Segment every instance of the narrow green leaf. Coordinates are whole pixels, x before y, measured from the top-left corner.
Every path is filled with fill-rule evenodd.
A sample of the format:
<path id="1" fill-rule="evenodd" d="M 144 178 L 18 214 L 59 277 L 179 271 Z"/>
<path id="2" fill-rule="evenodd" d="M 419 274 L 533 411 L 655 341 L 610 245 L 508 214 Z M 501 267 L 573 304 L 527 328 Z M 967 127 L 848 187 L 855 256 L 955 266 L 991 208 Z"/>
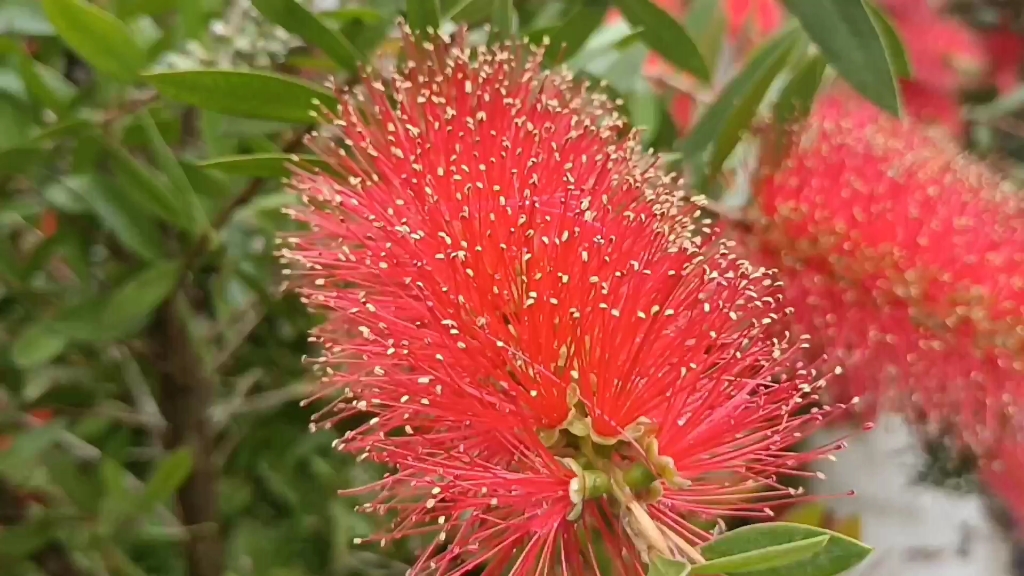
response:
<path id="1" fill-rule="evenodd" d="M 121 17 L 126 19 L 140 15 L 157 16 L 163 15 L 174 10 L 179 7 L 179 0 L 118 0 L 117 4 L 117 14 Z"/>
<path id="2" fill-rule="evenodd" d="M 12 445 L 0 453 L 0 475 L 18 482 L 26 474 L 38 469 L 39 461 L 51 447 L 55 445 L 64 431 L 63 427 L 52 422 L 45 426 L 29 429 L 14 436 L 14 441 Z"/>
<path id="3" fill-rule="evenodd" d="M 152 215 L 186 230 L 190 229 L 191 223 L 183 220 L 183 216 L 175 199 L 175 194 L 167 187 L 166 183 L 154 169 L 135 158 L 130 152 L 113 141 L 104 139 L 101 143 L 108 152 L 115 173 L 123 183 L 125 191 L 131 194 L 132 199 L 142 209 Z"/>
<path id="4" fill-rule="evenodd" d="M 440 23 L 440 6 L 437 0 L 407 0 L 406 5 L 406 18 L 411 29 L 418 33 L 426 32 L 430 28 L 437 30 Z"/>
<path id="5" fill-rule="evenodd" d="M 351 73 L 356 72 L 360 61 L 363 57 L 347 38 L 326 26 L 320 19 L 295 0 L 252 0 L 253 4 L 263 15 L 283 28 L 302 38 L 309 44 L 319 48 L 340 67 Z"/>
<path id="6" fill-rule="evenodd" d="M 19 368 L 28 369 L 43 365 L 53 360 L 63 351 L 68 342 L 67 338 L 54 328 L 49 321 L 39 321 L 31 325 L 20 334 L 14 342 L 10 350 L 12 360 Z"/>
<path id="7" fill-rule="evenodd" d="M 851 538 L 825 529 L 803 525 L 779 522 L 749 525 L 727 532 L 703 546 L 700 551 L 706 560 L 711 561 L 772 547 L 803 541 L 827 535 L 828 541 L 816 552 L 802 559 L 780 566 L 742 571 L 742 576 L 833 576 L 845 572 L 865 559 L 871 551 L 869 547 Z"/>
<path id="8" fill-rule="evenodd" d="M 98 475 L 101 481 L 102 489 L 102 497 L 98 507 L 98 528 L 101 535 L 108 537 L 112 537 L 125 521 L 132 513 L 133 500 L 129 491 L 128 479 L 131 473 L 122 467 L 117 461 L 105 455 L 100 462 Z"/>
<path id="9" fill-rule="evenodd" d="M 53 320 L 54 329 L 71 340 L 95 344 L 108 341 L 112 339 L 109 334 L 103 333 L 105 309 L 105 297 L 90 297 L 80 301 L 76 302 L 61 310 Z"/>
<path id="10" fill-rule="evenodd" d="M 90 212 L 89 206 L 77 191 L 66 186 L 63 179 L 47 183 L 40 188 L 40 195 L 52 206 L 63 213 L 72 214 L 82 214 Z"/>
<path id="11" fill-rule="evenodd" d="M 783 126 L 799 121 L 809 113 L 818 90 L 827 64 L 823 57 L 819 54 L 815 54 L 802 64 L 783 89 L 773 108 L 773 120 Z"/>
<path id="12" fill-rule="evenodd" d="M 53 36 L 55 31 L 52 25 L 47 19 L 45 13 L 37 0 L 4 0 L 0 5 L 0 36 L 6 35 L 21 36 Z"/>
<path id="13" fill-rule="evenodd" d="M 49 542 L 53 535 L 54 526 L 49 522 L 42 520 L 35 520 L 28 524 L 21 524 L 5 527 L 0 538 L 0 560 L 5 564 L 16 565 L 19 561 L 27 559 L 42 548 Z"/>
<path id="14" fill-rule="evenodd" d="M 45 149 L 40 146 L 28 144 L 28 145 L 17 146 L 0 150 L 0 176 L 4 176 L 14 174 L 24 174 L 29 166 L 33 165 L 45 155 Z"/>
<path id="15" fill-rule="evenodd" d="M 643 143 L 647 146 L 657 134 L 659 126 L 661 122 L 664 109 L 661 99 L 653 90 L 646 86 L 644 88 L 628 95 L 627 106 L 631 123 L 635 127 L 643 129 Z"/>
<path id="16" fill-rule="evenodd" d="M 300 155 L 294 155 L 282 153 L 256 154 L 228 156 L 211 159 L 196 163 L 196 166 L 239 176 L 265 178 L 288 177 L 291 173 L 286 166 L 290 163 L 310 164 L 317 167 L 326 168 L 327 164 L 317 156 L 308 154 Z"/>
<path id="17" fill-rule="evenodd" d="M 721 0 L 698 0 L 688 5 L 683 25 L 690 34 L 709 68 L 714 70 L 722 46 L 727 22 L 721 6 Z"/>
<path id="18" fill-rule="evenodd" d="M 493 2 L 491 23 L 494 35 L 498 38 L 505 38 L 514 33 L 517 17 L 514 5 L 513 0 L 492 0 Z"/>
<path id="19" fill-rule="evenodd" d="M 209 221 L 194 189 L 186 176 L 173 151 L 163 138 L 152 116 L 147 111 L 143 111 L 138 114 L 149 141 L 150 148 L 153 153 L 159 167 L 169 180 L 175 193 L 173 200 L 177 222 L 185 224 L 185 229 L 191 231 L 205 231 L 209 226 Z"/>
<path id="20" fill-rule="evenodd" d="M 706 178 L 715 178 L 719 171 L 751 125 L 767 92 L 780 72 L 784 69 L 791 54 L 799 39 L 797 33 L 781 35 L 765 48 L 772 48 L 772 55 L 763 61 L 763 66 L 750 72 L 746 89 L 735 102 L 720 133 L 716 139 L 712 153 L 707 165 Z M 745 69 L 740 75 L 748 74 Z"/>
<path id="21" fill-rule="evenodd" d="M 685 158 L 700 156 L 710 146 L 714 146 L 706 168 L 708 178 L 713 177 L 740 140 L 743 131 L 747 129 L 767 91 L 775 78 L 785 65 L 790 54 L 799 39 L 798 31 L 793 29 L 783 33 L 761 48 L 748 64 L 724 89 L 719 97 L 701 117 L 684 143 L 681 151 Z"/>
<path id="22" fill-rule="evenodd" d="M 71 175 L 63 181 L 66 187 L 75 191 L 84 199 L 103 226 L 115 235 L 123 246 L 146 260 L 154 260 L 159 258 L 163 250 L 161 234 L 155 223 L 128 197 L 123 195 L 121 190 L 110 182 L 92 174 Z"/>
<path id="23" fill-rule="evenodd" d="M 691 572 L 691 565 L 685 562 L 657 556 L 650 563 L 646 576 L 688 576 Z"/>
<path id="24" fill-rule="evenodd" d="M 158 306 L 169 296 L 176 285 L 181 268 L 177 261 L 163 261 L 151 265 L 132 277 L 117 288 L 105 306 L 104 328 L 109 334 L 124 337 L 139 329 Z"/>
<path id="25" fill-rule="evenodd" d="M 71 455 L 64 451 L 52 451 L 45 456 L 44 462 L 49 477 L 54 483 L 78 509 L 87 514 L 92 514 L 96 512 L 100 496 L 99 480 L 91 470 L 83 470 Z"/>
<path id="26" fill-rule="evenodd" d="M 789 12 L 798 19 L 808 35 L 844 79 L 859 92 L 884 110 L 896 115 L 900 115 L 901 101 L 897 84 L 884 40 L 870 13 L 865 0 L 782 0 Z"/>
<path id="27" fill-rule="evenodd" d="M 803 540 L 767 547 L 717 559 L 698 565 L 693 566 L 691 572 L 692 576 L 741 573 L 748 572 L 752 570 L 762 570 L 789 565 L 804 559 L 821 550 L 829 539 L 829 534 Z"/>
<path id="28" fill-rule="evenodd" d="M 69 103 L 77 92 L 77 88 L 59 72 L 30 57 L 26 56 L 19 59 L 19 67 L 26 86 L 34 101 L 43 107 L 48 108 L 60 115 L 65 112 Z"/>
<path id="29" fill-rule="evenodd" d="M 38 131 L 32 138 L 33 143 L 41 143 L 70 136 L 77 136 L 81 133 L 91 128 L 90 122 L 82 118 L 72 118 Z"/>
<path id="30" fill-rule="evenodd" d="M 580 6 L 566 18 L 564 22 L 550 32 L 550 46 L 545 55 L 545 59 L 550 63 L 557 61 L 566 61 L 573 57 L 584 45 L 605 19 L 608 10 L 610 6 L 610 0 L 582 0 Z M 531 33 L 531 40 L 538 44 L 543 37 L 535 37 Z"/>
<path id="31" fill-rule="evenodd" d="M 615 5 L 632 25 L 643 28 L 644 32 L 643 37 L 646 44 L 653 50 L 680 69 L 689 72 L 699 79 L 707 81 L 711 78 L 706 64 L 699 50 L 684 28 L 670 15 L 648 0 L 613 0 Z"/>
<path id="32" fill-rule="evenodd" d="M 272 73 L 233 70 L 195 69 L 190 70 L 146 73 L 142 77 L 154 86 L 165 97 L 212 111 L 233 116 L 304 124 L 311 121 L 311 111 L 318 111 L 318 102 L 328 106 L 335 98 L 332 92 L 322 87 L 300 80 Z"/>
<path id="33" fill-rule="evenodd" d="M 341 35 L 355 47 L 358 54 L 367 55 L 374 54 L 378 46 L 385 38 L 391 25 L 391 19 L 375 11 L 364 8 L 348 8 L 317 15 L 323 21 L 328 21 L 329 26 L 335 26 Z"/>
<path id="34" fill-rule="evenodd" d="M 98 70 L 126 82 L 134 81 L 138 73 L 146 63 L 146 54 L 135 41 L 128 27 L 114 16 L 95 5 L 81 0 L 41 0 L 44 10 L 60 37 L 84 60 Z"/>
<path id="35" fill-rule="evenodd" d="M 190 476 L 193 466 L 193 454 L 191 448 L 185 446 L 169 454 L 161 460 L 153 474 L 147 481 L 144 489 L 135 503 L 134 508 L 136 514 L 141 515 L 147 514 L 158 505 L 168 500 Z"/>
<path id="36" fill-rule="evenodd" d="M 911 66 L 903 44 L 899 36 L 888 17 L 869 1 L 865 4 L 882 38 L 892 69 L 897 78 L 907 79 L 912 76 Z"/>

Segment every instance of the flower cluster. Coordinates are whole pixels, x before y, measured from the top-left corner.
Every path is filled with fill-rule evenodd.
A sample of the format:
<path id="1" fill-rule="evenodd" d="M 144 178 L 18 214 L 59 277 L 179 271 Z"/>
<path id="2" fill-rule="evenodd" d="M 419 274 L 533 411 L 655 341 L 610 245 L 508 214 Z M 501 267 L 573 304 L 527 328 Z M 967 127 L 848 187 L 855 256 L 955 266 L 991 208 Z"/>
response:
<path id="1" fill-rule="evenodd" d="M 618 575 L 640 574 L 652 555 L 692 558 L 708 534 L 691 524 L 693 517 L 770 516 L 770 505 L 799 498 L 800 490 L 784 486 L 783 475 L 801 475 L 801 464 L 839 449 L 839 444 L 797 453 L 789 448 L 836 410 L 820 406 L 817 393 L 824 381 L 799 353 L 804 341 L 774 329 L 786 311 L 774 276 L 737 258 L 707 224 L 699 204 L 682 199 L 672 178 L 658 174 L 609 100 L 563 73 L 542 70 L 542 51 L 516 43 L 492 49 L 468 47 L 463 33 L 423 42 L 406 32 L 403 64 L 393 77 L 370 76 L 323 115 L 326 126 L 310 140 L 328 168 L 296 171 L 291 183 L 305 204 L 292 213 L 309 231 L 283 239 L 281 251 L 306 304 L 326 314 L 314 337 L 324 349 L 317 361 L 324 397 L 336 398 L 316 418 L 316 426 L 340 428 L 356 421 L 337 447 L 392 468 L 383 480 L 356 492 L 376 495 L 363 509 L 393 515 L 393 525 L 378 541 L 421 534 L 434 537 L 412 572 L 461 575 L 485 567 L 487 574 L 595 574 L 604 557 Z"/>
<path id="2" fill-rule="evenodd" d="M 870 405 L 903 411 L 943 430 L 955 429 L 961 443 L 977 453 L 986 467 L 1001 471 L 1012 463 L 1001 461 L 1020 441 L 1022 430 L 1018 412 L 1024 397 L 1024 295 L 1024 204 L 986 165 L 966 157 L 940 134 L 889 116 L 850 92 L 838 91 L 821 98 L 811 117 L 777 157 L 768 156 L 756 193 L 758 216 L 754 234 L 743 234 L 765 262 L 779 267 L 790 300 L 803 302 L 791 318 L 797 329 L 813 332 L 833 360 L 843 363 L 846 394 L 871 399 Z"/>

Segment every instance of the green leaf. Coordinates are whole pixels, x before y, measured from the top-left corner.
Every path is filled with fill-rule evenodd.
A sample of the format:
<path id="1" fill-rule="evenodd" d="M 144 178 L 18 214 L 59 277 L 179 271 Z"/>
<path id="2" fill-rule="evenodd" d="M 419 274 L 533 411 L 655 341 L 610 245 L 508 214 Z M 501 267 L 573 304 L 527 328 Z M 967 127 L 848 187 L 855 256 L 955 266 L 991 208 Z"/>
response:
<path id="1" fill-rule="evenodd" d="M 103 332 L 105 309 L 103 299 L 90 297 L 70 305 L 60 311 L 53 320 L 54 328 L 71 340 L 92 343 L 102 342 L 110 340 L 109 335 Z"/>
<path id="2" fill-rule="evenodd" d="M 102 498 L 98 507 L 98 528 L 101 535 L 111 537 L 132 513 L 133 500 L 129 491 L 129 479 L 132 474 L 111 457 L 104 456 L 99 465 L 99 476 L 102 487 Z"/>
<path id="3" fill-rule="evenodd" d="M 494 35 L 498 38 L 505 38 L 514 33 L 516 22 L 516 11 L 512 0 L 492 0 L 493 2 L 491 23 Z"/>
<path id="4" fill-rule="evenodd" d="M 743 131 L 747 129 L 765 95 L 775 78 L 784 67 L 799 38 L 798 30 L 793 29 L 780 35 L 760 49 L 745 68 L 726 86 L 719 97 L 701 117 L 683 144 L 682 152 L 685 158 L 703 154 L 707 147 L 713 146 L 711 156 L 706 167 L 706 178 L 713 178 L 740 140 Z"/>
<path id="5" fill-rule="evenodd" d="M 38 462 L 48 450 L 58 442 L 65 429 L 52 422 L 43 427 L 29 429 L 18 434 L 14 437 L 14 443 L 4 451 L 0 451 L 0 471 L 5 477 L 17 480 L 19 477 L 38 469 Z"/>
<path id="6" fill-rule="evenodd" d="M 153 474 L 147 481 L 144 489 L 134 504 L 134 510 L 136 514 L 143 515 L 151 511 L 158 505 L 168 500 L 190 476 L 193 466 L 193 454 L 190 447 L 183 447 L 174 451 L 161 460 Z"/>
<path id="7" fill-rule="evenodd" d="M 883 109 L 898 116 L 901 109 L 900 95 L 884 39 L 873 19 L 865 0 L 782 0 L 788 11 L 799 20 L 807 34 L 843 78 L 860 93 Z"/>
<path id="8" fill-rule="evenodd" d="M 53 360 L 63 351 L 68 342 L 67 338 L 63 335 L 48 321 L 39 321 L 32 324 L 19 335 L 12 345 L 10 351 L 13 362 L 22 369 L 29 369 L 43 365 Z"/>
<path id="9" fill-rule="evenodd" d="M 664 110 L 660 96 L 652 91 L 649 87 L 645 86 L 644 88 L 636 91 L 628 96 L 627 107 L 631 124 L 635 127 L 643 129 L 643 142 L 647 146 L 657 134 Z"/>
<path id="10" fill-rule="evenodd" d="M 790 565 L 820 551 L 830 538 L 829 534 L 816 537 L 780 545 L 767 547 L 721 558 L 693 566 L 691 572 L 691 576 L 741 573 Z"/>
<path id="11" fill-rule="evenodd" d="M 21 524 L 5 527 L 0 538 L 0 559 L 6 564 L 15 565 L 21 560 L 27 559 L 46 545 L 53 536 L 54 524 L 43 519 L 34 521 L 28 524 Z"/>
<path id="12" fill-rule="evenodd" d="M 97 510 L 100 497 L 100 491 L 99 480 L 91 470 L 82 470 L 73 457 L 65 451 L 52 451 L 46 455 L 44 461 L 48 475 L 54 484 L 59 487 L 73 504 L 83 512 L 87 514 L 94 514 Z"/>
<path id="13" fill-rule="evenodd" d="M 63 180 L 64 185 L 78 193 L 90 207 L 97 218 L 105 227 L 116 236 L 123 246 L 146 260 L 157 260 L 163 251 L 161 234 L 155 223 L 139 210 L 130 198 L 126 197 L 118 187 L 112 185 L 109 181 L 100 179 L 93 174 L 70 175 Z"/>
<path id="14" fill-rule="evenodd" d="M 190 229 L 192 223 L 184 220 L 183 215 L 179 209 L 173 193 L 159 175 L 149 166 L 139 161 L 127 150 L 115 142 L 106 139 L 101 142 L 108 152 L 115 173 L 124 186 L 125 191 L 129 193 L 132 201 L 150 214 L 186 230 Z"/>
<path id="15" fill-rule="evenodd" d="M 605 19 L 610 4 L 610 0 L 582 0 L 581 5 L 566 18 L 564 22 L 552 31 L 550 35 L 550 46 L 545 55 L 545 59 L 550 63 L 557 61 L 567 61 L 580 50 Z M 531 40 L 539 43 L 542 38 L 534 38 L 531 33 Z"/>
<path id="16" fill-rule="evenodd" d="M 55 124 L 39 131 L 32 137 L 32 141 L 36 143 L 40 143 L 52 140 L 56 140 L 68 136 L 76 136 L 92 127 L 88 121 L 82 118 L 73 118 L 68 120 Z"/>
<path id="17" fill-rule="evenodd" d="M 742 576 L 834 576 L 844 572 L 857 565 L 867 557 L 871 549 L 858 541 L 837 533 L 820 528 L 780 522 L 749 525 L 727 532 L 703 546 L 700 551 L 706 560 L 711 561 L 772 547 L 813 539 L 822 536 L 828 536 L 827 543 L 814 554 L 783 566 L 743 571 Z"/>
<path id="18" fill-rule="evenodd" d="M 144 74 L 143 78 L 149 82 L 165 97 L 212 111 L 233 116 L 304 124 L 309 123 L 319 104 L 329 105 L 335 98 L 332 92 L 322 87 L 300 80 L 272 73 L 234 70 L 195 69 L 180 71 L 156 72 Z"/>
<path id="19" fill-rule="evenodd" d="M 684 28 L 688 31 L 710 69 L 714 69 L 722 46 L 727 22 L 721 6 L 721 0 L 697 0 L 688 5 L 683 23 Z"/>
<path id="20" fill-rule="evenodd" d="M 77 88 L 59 72 L 28 56 L 20 58 L 19 67 L 27 89 L 35 101 L 44 107 L 51 109 L 59 115 L 65 112 L 68 104 L 77 93 Z"/>
<path id="21" fill-rule="evenodd" d="M 691 565 L 685 562 L 657 556 L 653 559 L 648 568 L 646 576 L 686 576 L 691 573 Z"/>
<path id="22" fill-rule="evenodd" d="M 22 145 L 0 150 L 0 176 L 4 176 L 14 174 L 24 174 L 27 168 L 35 163 L 45 155 L 45 151 L 42 147 L 35 145 Z"/>
<path id="23" fill-rule="evenodd" d="M 141 15 L 156 16 L 162 15 L 172 11 L 179 7 L 179 0 L 118 0 L 116 4 L 118 8 L 117 13 L 123 18 L 128 18 Z"/>
<path id="24" fill-rule="evenodd" d="M 139 116 L 149 141 L 151 149 L 161 170 L 169 179 L 176 196 L 173 200 L 177 222 L 184 224 L 185 229 L 193 232 L 204 231 L 209 228 L 209 222 L 205 212 L 199 202 L 197 194 L 186 176 L 173 151 L 163 138 L 151 115 L 146 111 L 141 111 Z"/>
<path id="25" fill-rule="evenodd" d="M 643 37 L 646 44 L 653 50 L 680 69 L 689 72 L 699 79 L 706 81 L 710 80 L 710 73 L 699 50 L 684 28 L 671 16 L 648 0 L 613 0 L 615 5 L 632 25 L 643 28 Z"/>
<path id="26" fill-rule="evenodd" d="M 783 89 L 773 108 L 773 120 L 782 125 L 787 125 L 800 120 L 808 114 L 813 104 L 814 98 L 819 88 L 827 63 L 820 54 L 815 54 L 802 64 Z"/>
<path id="27" fill-rule="evenodd" d="M 297 35 L 311 45 L 320 48 L 334 63 L 351 73 L 356 72 L 360 61 L 363 57 L 350 41 L 341 34 L 329 28 L 314 14 L 294 0 L 252 0 L 254 5 L 263 15 L 283 28 Z"/>
<path id="28" fill-rule="evenodd" d="M 911 78 L 912 74 L 911 66 L 903 44 L 899 36 L 888 17 L 869 1 L 865 3 L 872 18 L 881 36 L 893 71 L 897 78 L 906 79 Z"/>
<path id="29" fill-rule="evenodd" d="M 141 328 L 148 318 L 161 303 L 168 298 L 177 283 L 181 269 L 179 263 L 174 261 L 163 261 L 151 265 L 135 275 L 118 287 L 105 306 L 104 329 L 114 336 L 119 337 L 127 336 Z"/>
<path id="30" fill-rule="evenodd" d="M 135 41 L 127 26 L 111 14 L 90 3 L 80 0 L 41 0 L 45 12 L 61 38 L 85 61 L 98 70 L 126 82 L 134 81 L 138 73 L 146 63 L 146 54 Z"/>
<path id="31" fill-rule="evenodd" d="M 38 0 L 4 0 L 0 5 L 0 36 L 8 34 L 16 36 L 52 36 L 55 32 L 53 26 L 47 18 Z"/>
<path id="32" fill-rule="evenodd" d="M 290 163 L 307 163 L 320 168 L 326 168 L 328 164 L 313 154 L 295 155 L 283 153 L 265 153 L 261 154 L 237 155 L 210 159 L 196 163 L 197 167 L 215 170 L 229 174 L 257 178 L 288 177 L 291 173 L 286 166 Z"/>
<path id="33" fill-rule="evenodd" d="M 414 32 L 421 33 L 425 32 L 430 28 L 437 30 L 440 23 L 440 8 L 438 0 L 407 0 L 406 5 L 406 18 L 410 27 Z"/>

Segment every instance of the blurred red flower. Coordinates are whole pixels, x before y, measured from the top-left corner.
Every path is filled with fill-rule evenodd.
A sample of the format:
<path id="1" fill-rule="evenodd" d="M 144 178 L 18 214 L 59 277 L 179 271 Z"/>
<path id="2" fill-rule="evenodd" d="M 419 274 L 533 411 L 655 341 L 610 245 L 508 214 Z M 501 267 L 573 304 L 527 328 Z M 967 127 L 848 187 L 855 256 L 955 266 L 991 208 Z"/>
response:
<path id="1" fill-rule="evenodd" d="M 813 114 L 778 160 L 767 163 L 755 196 L 762 220 L 752 241 L 770 264 L 780 266 L 790 301 L 805 302 L 793 317 L 798 330 L 818 335 L 825 352 L 844 364 L 848 394 L 881 400 L 893 395 L 899 406 L 937 425 L 954 425 L 961 440 L 984 457 L 994 456 L 1000 443 L 1018 432 L 1011 416 L 1024 400 L 1024 337 L 1017 328 L 1024 320 L 1024 204 L 1004 187 L 1001 179 L 979 162 L 965 158 L 957 146 L 917 124 L 894 119 L 852 93 L 840 91 L 820 99 Z"/>

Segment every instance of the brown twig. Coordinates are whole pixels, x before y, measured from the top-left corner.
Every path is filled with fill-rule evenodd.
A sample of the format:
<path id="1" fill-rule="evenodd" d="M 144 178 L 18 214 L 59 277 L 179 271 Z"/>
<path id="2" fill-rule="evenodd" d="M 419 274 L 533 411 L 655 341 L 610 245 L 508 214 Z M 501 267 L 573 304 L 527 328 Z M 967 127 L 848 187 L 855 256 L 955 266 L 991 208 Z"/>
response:
<path id="1" fill-rule="evenodd" d="M 236 197 L 213 218 L 210 229 L 186 254 L 176 288 L 159 309 L 151 327 L 153 364 L 161 374 L 157 403 L 167 424 L 163 447 L 169 450 L 187 447 L 193 451 L 193 471 L 179 490 L 177 496 L 181 520 L 188 530 L 186 553 L 190 576 L 220 576 L 224 569 L 224 544 L 219 521 L 219 481 L 218 462 L 214 455 L 216 432 L 208 410 L 216 398 L 217 380 L 214 373 L 198 350 L 187 320 L 191 305 L 182 290 L 190 274 L 209 249 L 215 233 L 226 225 L 235 212 L 255 198 L 267 180 L 263 178 L 253 178 Z M 294 152 L 302 145 L 307 130 L 302 130 L 294 135 L 283 147 L 283 152 Z"/>
<path id="2" fill-rule="evenodd" d="M 142 110 L 155 103 L 159 100 L 159 94 L 154 91 L 150 91 L 142 94 L 135 98 L 126 101 L 120 106 L 105 112 L 100 119 L 100 123 L 104 128 L 108 127 L 120 119 L 134 114 Z"/>
<path id="3" fill-rule="evenodd" d="M 162 414 L 168 424 L 163 445 L 168 451 L 188 446 L 193 452 L 193 472 L 178 491 L 177 498 L 182 522 L 189 531 L 186 553 L 190 576 L 220 576 L 224 568 L 224 549 L 219 523 L 219 474 L 215 463 L 211 457 L 214 447 L 214 434 L 206 411 L 215 397 L 216 381 L 208 371 L 194 342 L 186 317 L 188 302 L 178 292 L 160 307 L 152 326 L 152 341 L 156 352 L 162 353 L 160 388 L 157 398 Z"/>

